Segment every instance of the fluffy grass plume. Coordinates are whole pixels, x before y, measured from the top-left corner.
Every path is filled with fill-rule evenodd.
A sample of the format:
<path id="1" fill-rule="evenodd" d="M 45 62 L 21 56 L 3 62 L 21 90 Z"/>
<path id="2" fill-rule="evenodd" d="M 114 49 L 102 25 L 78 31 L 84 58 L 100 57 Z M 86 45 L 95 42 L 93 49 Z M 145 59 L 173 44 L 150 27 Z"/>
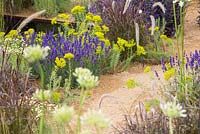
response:
<path id="1" fill-rule="evenodd" d="M 22 22 L 17 29 L 19 31 L 24 27 L 35 18 L 46 12 L 46 10 L 42 10 L 42 11 L 37 12 L 31 15 L 23 21 Z"/>
<path id="2" fill-rule="evenodd" d="M 156 26 L 155 22 L 156 24 L 154 16 L 150 15 L 151 23 L 152 24 L 151 27 L 152 27 L 151 34 L 152 36 L 154 34 L 155 24 Z"/>
<path id="3" fill-rule="evenodd" d="M 128 9 L 130 4 L 132 0 L 126 0 L 125 6 L 124 7 L 123 14 L 125 14 L 127 10 Z"/>
<path id="4" fill-rule="evenodd" d="M 137 22 L 135 22 L 135 28 L 136 38 L 136 42 L 138 46 L 139 44 L 139 26 Z"/>
<path id="5" fill-rule="evenodd" d="M 116 2 L 117 1 L 113 0 L 112 5 L 112 10 L 114 11 L 115 10 L 115 6 Z"/>
<path id="6" fill-rule="evenodd" d="M 166 11 L 166 8 L 164 6 L 161 2 L 157 2 L 153 4 L 152 7 L 153 8 L 157 7 L 156 6 L 160 7 L 163 13 L 167 12 Z"/>

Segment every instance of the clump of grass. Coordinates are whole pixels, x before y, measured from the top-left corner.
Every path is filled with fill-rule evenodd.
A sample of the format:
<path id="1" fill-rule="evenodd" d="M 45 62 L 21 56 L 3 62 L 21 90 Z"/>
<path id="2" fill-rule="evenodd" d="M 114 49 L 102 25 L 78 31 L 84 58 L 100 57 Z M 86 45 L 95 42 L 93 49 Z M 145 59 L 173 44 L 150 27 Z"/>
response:
<path id="1" fill-rule="evenodd" d="M 117 134 L 122 134 L 126 133 L 131 134 L 169 134 L 170 129 L 170 125 L 168 124 L 169 120 L 169 118 L 164 115 L 161 110 L 159 106 L 159 102 L 153 100 L 144 103 L 140 102 L 139 103 L 136 107 L 134 112 L 131 114 L 125 114 L 123 123 L 120 123 L 120 125 L 114 127 L 115 131 L 113 131 Z M 198 130 L 197 125 L 193 122 L 195 122 L 195 118 L 194 114 L 187 114 L 187 117 L 183 118 L 174 118 L 172 124 L 173 122 L 173 132 L 171 133 L 178 134 L 196 134 Z"/>
<path id="2" fill-rule="evenodd" d="M 4 29 L 4 1 L 2 0 L 0 2 L 0 31 L 3 31 Z"/>
<path id="3" fill-rule="evenodd" d="M 56 0 L 35 0 L 34 3 L 35 8 L 37 11 L 46 10 L 46 16 L 53 16 L 57 14 L 58 12 L 57 7 Z"/>
<path id="4" fill-rule="evenodd" d="M 14 13 L 19 12 L 22 8 L 22 6 L 23 0 L 13 0 L 15 1 L 11 0 L 7 0 L 3 2 L 5 2 L 5 8 L 7 12 Z"/>
<path id="5" fill-rule="evenodd" d="M 34 90 L 28 80 L 28 75 L 24 72 L 23 74 L 20 70 L 21 61 L 22 53 L 17 56 L 15 61 L 11 62 L 11 58 L 13 53 L 9 53 L 7 47 L 1 49 L 0 53 L 2 57 L 1 59 L 0 78 L 1 83 L 0 84 L 1 91 L 0 92 L 1 93 L 0 100 L 0 133 L 3 134 L 27 134 L 27 133 L 31 134 L 33 133 L 33 129 L 37 127 L 37 122 L 36 115 L 32 110 L 32 108 L 36 105 L 31 100 L 32 95 L 31 95 Z M 13 67 L 13 64 L 16 64 L 16 67 Z"/>

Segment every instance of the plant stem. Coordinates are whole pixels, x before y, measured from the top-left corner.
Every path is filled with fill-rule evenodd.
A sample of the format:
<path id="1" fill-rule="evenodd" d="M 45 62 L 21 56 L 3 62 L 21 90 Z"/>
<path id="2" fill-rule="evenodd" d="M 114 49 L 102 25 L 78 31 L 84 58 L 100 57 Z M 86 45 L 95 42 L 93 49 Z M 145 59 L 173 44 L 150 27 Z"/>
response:
<path id="1" fill-rule="evenodd" d="M 95 125 L 96 134 L 100 134 L 100 132 L 99 128 Z"/>
<path id="2" fill-rule="evenodd" d="M 42 90 L 42 114 L 40 120 L 40 126 L 39 133 L 42 134 L 43 134 L 44 130 L 44 123 L 45 109 L 44 98 L 45 100 L 44 95 L 44 74 L 43 69 L 40 63 L 39 62 L 38 60 L 38 64 L 40 75 L 40 86 L 42 87 L 40 87 Z"/>
<path id="3" fill-rule="evenodd" d="M 170 133 L 171 134 L 173 134 L 173 129 L 172 118 L 169 118 L 169 127 L 170 131 L 169 129 Z"/>
<path id="4" fill-rule="evenodd" d="M 177 34 L 178 29 L 176 15 L 176 3 L 173 3 L 173 7 L 174 19 L 174 23 L 175 25 L 176 37 L 178 33 Z"/>
<path id="5" fill-rule="evenodd" d="M 0 31 L 4 31 L 4 0 L 1 0 L 0 3 Z"/>
<path id="6" fill-rule="evenodd" d="M 181 44 L 181 57 L 182 55 L 181 60 L 181 82 L 185 88 L 185 72 L 184 67 L 185 63 L 184 59 L 185 61 L 184 56 L 184 46 L 185 48 L 184 39 L 184 16 L 183 7 L 180 7 L 180 22 L 181 30 L 180 28 L 181 32 L 180 30 Z"/>
<path id="7" fill-rule="evenodd" d="M 72 72 L 71 61 L 72 60 L 68 59 L 69 65 L 68 63 L 69 67 L 69 82 L 68 89 L 72 88 L 71 87 L 72 76 Z"/>
<path id="8" fill-rule="evenodd" d="M 176 42 L 178 50 L 178 56 L 180 59 L 180 52 L 178 39 L 180 38 L 178 38 L 179 32 L 177 23 L 177 19 L 176 16 L 177 18 L 176 11 L 176 3 L 173 3 L 173 7 L 174 21 L 175 30 Z"/>
<path id="9" fill-rule="evenodd" d="M 85 101 L 86 96 L 86 92 L 83 87 L 81 90 L 80 98 L 80 102 L 78 112 L 77 126 L 77 130 L 76 134 L 79 134 L 81 130 L 81 119 L 80 118 L 83 106 L 84 101 Z"/>

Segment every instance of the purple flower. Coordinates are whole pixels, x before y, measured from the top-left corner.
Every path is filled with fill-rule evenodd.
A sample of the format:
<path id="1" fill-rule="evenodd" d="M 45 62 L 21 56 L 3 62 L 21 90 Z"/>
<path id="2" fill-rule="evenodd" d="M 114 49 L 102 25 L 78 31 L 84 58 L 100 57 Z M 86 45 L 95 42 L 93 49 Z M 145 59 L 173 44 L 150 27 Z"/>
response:
<path id="1" fill-rule="evenodd" d="M 157 77 L 159 81 L 160 79 L 158 72 L 156 70 L 154 72 L 156 77 Z"/>
<path id="2" fill-rule="evenodd" d="M 164 58 L 163 56 L 161 60 L 162 70 L 164 71 L 168 70 L 167 69 L 165 65 Z"/>

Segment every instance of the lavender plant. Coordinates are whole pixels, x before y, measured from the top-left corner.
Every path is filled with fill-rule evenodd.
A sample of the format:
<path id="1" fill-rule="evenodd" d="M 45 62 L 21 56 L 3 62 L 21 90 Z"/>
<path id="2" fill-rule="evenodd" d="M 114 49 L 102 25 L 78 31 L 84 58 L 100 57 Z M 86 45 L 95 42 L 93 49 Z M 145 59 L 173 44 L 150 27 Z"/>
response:
<path id="1" fill-rule="evenodd" d="M 110 46 L 106 46 L 104 42 L 98 39 L 100 38 L 96 37 L 92 37 L 87 33 L 79 37 L 73 36 L 73 35 L 69 37 L 65 38 L 65 36 L 63 35 L 58 34 L 56 38 L 53 32 L 50 33 L 48 33 L 43 36 L 42 37 L 42 46 L 46 47 L 47 46 L 51 47 L 50 48 L 50 52 L 46 59 L 47 60 L 42 61 L 43 63 L 43 67 L 46 71 L 46 75 L 49 79 L 48 75 L 52 73 L 51 72 L 55 65 L 57 65 L 60 70 L 57 72 L 62 75 L 64 79 L 69 73 L 70 75 L 70 71 L 73 72 L 74 67 L 86 67 L 96 74 L 100 75 L 99 74 L 105 71 L 106 64 L 106 60 L 109 55 L 110 50 L 111 48 Z M 69 54 L 70 52 L 73 56 L 74 57 L 72 59 L 68 60 L 66 60 L 70 58 L 64 58 L 65 54 Z M 36 42 L 37 41 L 34 35 L 33 35 L 31 41 Z M 65 68 L 65 70 L 61 69 Z M 60 64 L 63 63 L 62 65 Z M 73 83 L 73 78 L 72 81 Z"/>
<path id="2" fill-rule="evenodd" d="M 164 72 L 164 78 L 170 82 L 170 91 L 167 92 L 169 92 L 178 98 L 179 101 L 187 105 L 187 107 L 196 107 L 196 109 L 199 105 L 198 100 L 199 102 L 199 95 L 198 97 L 199 87 L 198 89 L 199 83 L 199 56 L 200 52 L 196 50 L 194 54 L 192 53 L 191 52 L 189 57 L 186 53 L 184 57 L 184 59 L 185 61 L 183 70 L 185 70 L 183 75 L 184 83 L 181 80 L 181 74 L 180 72 L 182 67 L 181 63 L 182 64 L 181 60 L 178 59 L 178 56 L 174 57 L 170 57 L 169 63 L 166 67 L 166 65 L 163 59 L 162 62 L 162 68 Z"/>

